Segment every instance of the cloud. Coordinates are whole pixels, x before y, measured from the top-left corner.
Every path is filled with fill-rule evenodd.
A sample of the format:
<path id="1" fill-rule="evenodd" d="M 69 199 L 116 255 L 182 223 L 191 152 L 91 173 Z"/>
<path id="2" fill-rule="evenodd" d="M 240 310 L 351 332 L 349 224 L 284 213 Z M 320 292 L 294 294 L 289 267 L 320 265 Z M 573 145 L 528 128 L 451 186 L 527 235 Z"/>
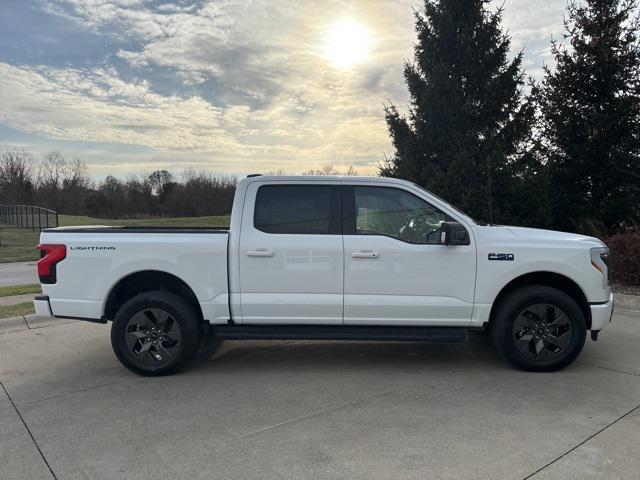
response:
<path id="1" fill-rule="evenodd" d="M 227 148 L 234 143 L 220 132 L 221 112 L 198 97 L 183 98 L 162 96 L 149 92 L 148 82 L 127 83 L 121 80 L 113 70 L 105 69 L 86 70 L 80 69 L 58 69 L 47 67 L 17 67 L 0 62 L 0 104 L 4 106 L 0 112 L 0 121 L 18 129 L 62 139 L 145 145 L 159 149 L 192 148 L 197 145 L 210 149 L 223 146 Z"/>
<path id="2" fill-rule="evenodd" d="M 116 54 L 137 69 L 160 67 L 172 70 L 188 85 L 199 84 L 211 79 L 224 88 L 226 97 L 242 96 L 251 105 L 266 103 L 287 87 L 311 75 L 321 75 L 323 70 L 330 67 L 321 57 L 325 33 L 333 23 L 348 15 L 356 17 L 377 33 L 377 47 L 371 62 L 388 59 L 391 52 L 400 66 L 403 57 L 410 53 L 413 31 L 410 5 L 390 0 L 378 2 L 377 9 L 372 10 L 368 1 L 347 2 L 331 0 L 321 2 L 303 1 L 240 0 L 210 1 L 191 5 L 171 4 L 159 5 L 153 2 L 92 0 L 59 0 L 48 3 L 50 10 L 73 20 L 78 24 L 103 34 L 135 40 L 137 45 L 120 48 Z M 401 72 L 396 70 L 394 77 L 401 81 Z"/>
<path id="3" fill-rule="evenodd" d="M 388 101 L 404 106 L 409 102 L 401 71 L 404 59 L 411 58 L 414 39 L 412 8 L 420 8 L 421 0 L 380 0 L 373 6 L 370 0 L 281 0 L 216 0 L 157 2 L 142 0 L 42 0 L 43 11 L 88 32 L 114 40 L 112 53 L 95 61 L 54 66 L 0 63 L 0 122 L 15 129 L 69 142 L 94 142 L 141 147 L 152 150 L 139 157 L 141 164 L 151 162 L 154 151 L 157 159 L 188 159 L 236 172 L 295 167 L 298 172 L 327 162 L 356 166 L 362 172 L 374 172 L 375 166 L 391 149 L 381 104 Z M 538 75 L 543 61 L 548 58 L 548 38 L 560 31 L 564 0 L 544 1 L 512 0 L 505 3 L 504 26 L 511 32 L 514 52 L 525 47 L 525 64 L 529 72 Z M 343 18 L 354 18 L 373 32 L 370 58 L 348 71 L 339 71 L 323 58 L 324 36 L 332 24 Z M 90 153 L 98 169 L 99 149 Z M 102 162 L 112 164 L 106 155 Z"/>
<path id="4" fill-rule="evenodd" d="M 0 62 L 0 117 L 1 122 L 20 130 L 68 141 L 99 142 L 142 146 L 179 155 L 206 155 L 232 163 L 236 162 L 281 165 L 293 162 L 315 164 L 330 161 L 360 164 L 364 161 L 372 169 L 375 159 L 381 155 L 380 143 L 388 141 L 379 115 L 367 114 L 366 107 L 354 118 L 330 111 L 310 114 L 302 97 L 290 99 L 293 104 L 284 102 L 263 110 L 253 110 L 244 105 L 217 107 L 198 96 L 187 97 L 165 96 L 152 92 L 147 81 L 125 83 L 113 69 L 59 69 L 48 67 L 18 67 Z M 304 116 L 319 117 L 300 119 L 299 114 Z"/>

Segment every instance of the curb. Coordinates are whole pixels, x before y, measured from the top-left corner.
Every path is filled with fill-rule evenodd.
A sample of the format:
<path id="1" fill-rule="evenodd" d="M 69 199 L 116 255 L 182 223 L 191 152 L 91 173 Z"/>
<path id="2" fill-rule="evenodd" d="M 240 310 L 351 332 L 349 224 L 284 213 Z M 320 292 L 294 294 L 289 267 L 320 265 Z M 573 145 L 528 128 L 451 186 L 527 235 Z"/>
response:
<path id="1" fill-rule="evenodd" d="M 29 315 L 0 318 L 0 334 L 5 333 L 21 331 L 68 324 L 77 322 L 78 320 L 63 318 L 56 318 L 39 316 L 35 314 L 29 314 Z"/>

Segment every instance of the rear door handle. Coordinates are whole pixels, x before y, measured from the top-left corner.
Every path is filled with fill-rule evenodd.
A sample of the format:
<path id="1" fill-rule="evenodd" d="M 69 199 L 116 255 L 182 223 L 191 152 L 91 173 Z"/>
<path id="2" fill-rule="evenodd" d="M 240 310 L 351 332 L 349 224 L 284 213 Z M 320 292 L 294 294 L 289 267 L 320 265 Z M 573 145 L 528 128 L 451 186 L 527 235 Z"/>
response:
<path id="1" fill-rule="evenodd" d="M 247 250 L 247 256 L 256 257 L 273 257 L 274 255 L 274 251 L 269 249 L 261 248 L 257 248 L 259 249 L 251 250 Z"/>
<path id="2" fill-rule="evenodd" d="M 379 253 L 374 251 L 368 250 L 364 250 L 362 251 L 356 252 L 352 252 L 352 258 L 377 258 L 379 257 Z"/>

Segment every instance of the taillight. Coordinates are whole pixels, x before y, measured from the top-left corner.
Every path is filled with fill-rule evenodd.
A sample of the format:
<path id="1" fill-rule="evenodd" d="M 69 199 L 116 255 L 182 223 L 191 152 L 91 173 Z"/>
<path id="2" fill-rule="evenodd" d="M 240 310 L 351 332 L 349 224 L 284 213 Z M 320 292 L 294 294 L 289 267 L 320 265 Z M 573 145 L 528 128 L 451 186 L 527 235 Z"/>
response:
<path id="1" fill-rule="evenodd" d="M 41 251 L 41 258 L 37 264 L 37 269 L 39 277 L 41 283 L 46 284 L 52 284 L 56 283 L 56 265 L 66 257 L 66 245 L 39 244 L 35 248 Z"/>

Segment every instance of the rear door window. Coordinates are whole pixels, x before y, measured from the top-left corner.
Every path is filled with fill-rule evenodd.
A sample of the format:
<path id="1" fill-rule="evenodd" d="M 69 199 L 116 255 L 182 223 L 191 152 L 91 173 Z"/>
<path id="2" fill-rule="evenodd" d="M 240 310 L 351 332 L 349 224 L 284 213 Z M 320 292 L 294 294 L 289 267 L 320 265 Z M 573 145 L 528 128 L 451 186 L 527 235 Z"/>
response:
<path id="1" fill-rule="evenodd" d="M 273 234 L 341 234 L 341 210 L 340 187 L 336 185 L 264 185 L 258 188 L 254 213 L 254 227 L 263 232 Z"/>

